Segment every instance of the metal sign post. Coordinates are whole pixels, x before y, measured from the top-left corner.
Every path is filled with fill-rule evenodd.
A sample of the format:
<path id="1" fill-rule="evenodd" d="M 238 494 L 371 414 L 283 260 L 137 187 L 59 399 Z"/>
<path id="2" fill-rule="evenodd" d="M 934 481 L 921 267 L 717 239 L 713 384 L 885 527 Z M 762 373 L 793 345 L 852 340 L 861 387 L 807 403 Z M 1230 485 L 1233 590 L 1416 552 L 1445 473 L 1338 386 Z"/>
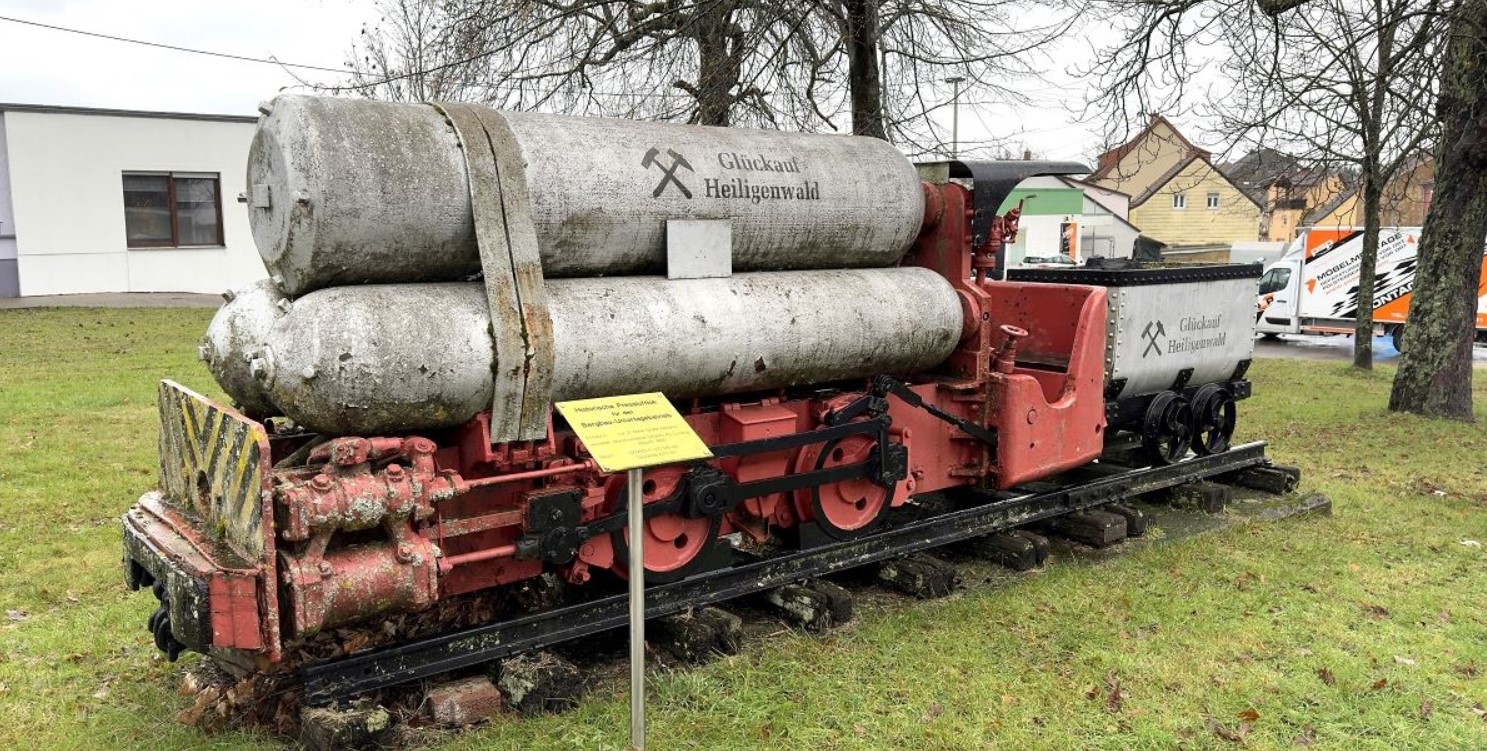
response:
<path id="1" fill-rule="evenodd" d="M 643 472 L 644 468 L 711 458 L 711 451 L 662 393 L 650 393 L 561 402 L 554 405 L 604 472 L 627 472 L 628 583 L 630 644 L 631 748 L 640 751 L 645 749 L 644 680 L 645 657 L 644 626 L 644 501 Z"/>
<path id="2" fill-rule="evenodd" d="M 630 746 L 636 751 L 644 751 L 646 734 L 644 709 L 645 701 L 644 670 L 645 666 L 644 619 L 643 494 L 642 469 L 637 468 L 628 470 L 627 508 L 628 512 L 628 569 L 630 652 Z"/>

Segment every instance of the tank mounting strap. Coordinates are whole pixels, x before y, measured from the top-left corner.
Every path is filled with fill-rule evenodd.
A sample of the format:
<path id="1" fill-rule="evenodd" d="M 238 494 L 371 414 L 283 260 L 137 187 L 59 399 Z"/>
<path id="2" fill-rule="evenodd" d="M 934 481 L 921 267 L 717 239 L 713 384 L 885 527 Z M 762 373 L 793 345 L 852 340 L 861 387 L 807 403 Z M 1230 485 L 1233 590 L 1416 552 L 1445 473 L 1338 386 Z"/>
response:
<path id="1" fill-rule="evenodd" d="M 1214 455 L 1190 458 L 1175 464 L 1137 469 L 1092 465 L 1069 474 L 1064 485 L 1044 491 L 986 493 L 970 490 L 956 510 L 889 527 L 882 531 L 805 550 L 747 562 L 646 589 L 647 619 L 774 588 L 785 584 L 936 547 L 1185 483 L 1266 463 L 1264 442 L 1253 442 Z M 628 622 L 628 596 L 624 592 L 403 644 L 308 664 L 301 669 L 307 704 L 322 704 L 622 627 Z"/>
<path id="2" fill-rule="evenodd" d="M 492 325 L 493 363 L 493 398 L 490 435 L 492 443 L 544 439 L 547 434 L 554 369 L 551 318 L 543 282 L 541 261 L 522 157 L 504 116 L 492 110 L 460 103 L 437 103 L 432 105 L 446 118 L 461 143 L 467 171 L 471 208 Z"/>

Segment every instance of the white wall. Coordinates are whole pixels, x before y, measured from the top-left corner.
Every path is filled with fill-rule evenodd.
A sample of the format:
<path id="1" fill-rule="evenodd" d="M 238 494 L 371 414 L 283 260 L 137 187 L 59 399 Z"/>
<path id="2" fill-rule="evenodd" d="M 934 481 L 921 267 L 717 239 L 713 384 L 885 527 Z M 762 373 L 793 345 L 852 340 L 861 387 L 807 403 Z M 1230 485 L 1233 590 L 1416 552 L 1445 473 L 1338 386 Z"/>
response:
<path id="1" fill-rule="evenodd" d="M 21 293 L 26 296 L 94 292 L 219 292 L 244 285 L 266 275 L 250 234 L 245 206 L 235 200 L 244 187 L 248 149 L 255 126 L 251 123 L 46 112 L 7 111 L 4 115 Z M 219 172 L 225 247 L 178 249 L 127 249 L 121 176 L 127 171 Z"/>
<path id="2" fill-rule="evenodd" d="M 0 297 L 13 297 L 19 295 L 19 289 L 17 271 L 17 251 L 12 206 L 6 141 L 5 114 L 0 111 Z"/>
<path id="3" fill-rule="evenodd" d="M 1082 218 L 1077 215 L 1041 215 L 1027 214 L 1019 217 L 1017 241 L 1008 246 L 1008 266 L 1019 264 L 1026 256 L 1047 257 L 1061 254 L 1062 225 L 1067 222 L 1079 222 Z"/>

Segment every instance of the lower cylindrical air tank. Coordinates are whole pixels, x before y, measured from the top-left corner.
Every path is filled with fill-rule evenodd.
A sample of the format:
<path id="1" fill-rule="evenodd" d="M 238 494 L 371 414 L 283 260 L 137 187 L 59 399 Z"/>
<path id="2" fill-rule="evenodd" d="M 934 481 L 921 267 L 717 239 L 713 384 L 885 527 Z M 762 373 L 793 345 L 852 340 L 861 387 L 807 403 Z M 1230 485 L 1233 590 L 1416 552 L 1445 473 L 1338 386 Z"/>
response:
<path id="1" fill-rule="evenodd" d="M 549 280 L 545 283 L 553 327 L 553 401 L 654 391 L 681 398 L 762 390 L 934 368 L 950 355 L 962 332 L 962 312 L 954 291 L 942 277 L 920 267 L 738 274 L 728 278 L 683 280 L 648 277 Z M 491 406 L 493 357 L 487 301 L 480 283 L 339 286 L 304 295 L 276 320 L 260 345 L 211 363 L 221 385 L 236 398 L 262 393 L 286 416 L 310 430 L 336 435 L 389 433 L 459 425 Z M 235 373 L 224 374 L 217 362 L 250 362 L 256 381 L 246 391 Z M 213 328 L 239 317 L 220 314 Z M 241 296 L 233 304 L 268 302 Z"/>
<path id="2" fill-rule="evenodd" d="M 199 358 L 206 363 L 223 389 L 232 396 L 239 409 L 251 416 L 258 417 L 275 414 L 275 406 L 268 396 L 261 380 L 253 377 L 252 362 L 275 322 L 287 309 L 287 300 L 270 280 L 265 279 L 240 290 L 226 294 L 227 301 L 216 313 L 198 350 Z"/>
<path id="3" fill-rule="evenodd" d="M 666 228 L 668 219 L 731 219 L 733 268 L 736 272 L 894 266 L 918 234 L 923 214 L 921 183 L 911 162 L 884 140 L 869 138 L 480 110 L 491 140 L 471 149 L 472 158 L 491 159 L 491 151 L 506 155 L 498 169 L 524 176 L 531 216 L 507 216 L 505 221 L 531 221 L 546 278 L 664 273 Z M 289 296 L 338 285 L 465 280 L 481 272 L 464 151 L 456 131 L 434 105 L 286 95 L 272 100 L 259 124 L 249 155 L 247 200 L 253 236 L 268 269 Z"/>

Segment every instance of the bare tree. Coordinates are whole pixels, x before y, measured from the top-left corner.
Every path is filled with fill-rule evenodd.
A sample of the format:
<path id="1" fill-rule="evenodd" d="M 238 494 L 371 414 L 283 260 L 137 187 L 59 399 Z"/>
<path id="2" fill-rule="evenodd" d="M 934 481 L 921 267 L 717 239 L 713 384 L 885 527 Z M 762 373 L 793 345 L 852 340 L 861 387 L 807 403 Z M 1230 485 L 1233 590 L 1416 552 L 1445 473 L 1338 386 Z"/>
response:
<path id="1" fill-rule="evenodd" d="M 1073 16 L 1045 9 L 1029 15 L 1040 0 L 513 0 L 383 0 L 383 24 L 374 29 L 382 38 L 359 42 L 353 63 L 362 77 L 346 88 L 370 96 L 416 99 L 426 90 L 511 108 L 806 130 L 839 130 L 890 138 L 912 153 L 943 152 L 950 135 L 936 120 L 951 104 L 953 88 L 945 79 L 958 76 L 980 101 L 1021 102 L 1016 83 L 1034 76 L 1039 46 L 1069 28 Z M 386 77 L 422 70 L 423 62 L 457 61 L 446 79 L 458 79 L 459 89 L 387 85 Z"/>
<path id="2" fill-rule="evenodd" d="M 453 27 L 440 5 L 434 2 L 407 2 L 396 0 L 377 0 L 378 21 L 364 25 L 350 52 L 346 64 L 353 74 L 350 86 L 336 87 L 353 90 L 366 96 L 396 101 L 459 101 L 484 99 L 484 88 L 471 86 L 466 82 L 482 79 L 487 64 L 482 56 L 483 41 Z"/>
<path id="3" fill-rule="evenodd" d="M 1092 0 L 1104 17 L 1126 24 L 1123 43 L 1102 52 L 1092 70 L 1100 77 L 1102 93 L 1092 105 L 1107 114 L 1112 131 L 1131 130 L 1137 112 L 1187 112 L 1207 123 L 1212 134 L 1228 142 L 1264 144 L 1288 150 L 1309 162 L 1356 170 L 1365 224 L 1355 332 L 1354 366 L 1372 367 L 1373 298 L 1382 199 L 1388 184 L 1416 164 L 1420 152 L 1432 146 L 1437 124 L 1432 116 L 1445 14 L 1450 0 Z"/>
<path id="4" fill-rule="evenodd" d="M 1390 395 L 1389 409 L 1473 422 L 1472 393 L 1472 350 L 1481 274 L 1483 243 L 1487 235 L 1487 0 L 1463 0 L 1451 24 L 1436 114 L 1442 122 L 1442 138 L 1436 154 L 1435 192 L 1420 243 L 1417 270 L 1403 352 Z"/>

